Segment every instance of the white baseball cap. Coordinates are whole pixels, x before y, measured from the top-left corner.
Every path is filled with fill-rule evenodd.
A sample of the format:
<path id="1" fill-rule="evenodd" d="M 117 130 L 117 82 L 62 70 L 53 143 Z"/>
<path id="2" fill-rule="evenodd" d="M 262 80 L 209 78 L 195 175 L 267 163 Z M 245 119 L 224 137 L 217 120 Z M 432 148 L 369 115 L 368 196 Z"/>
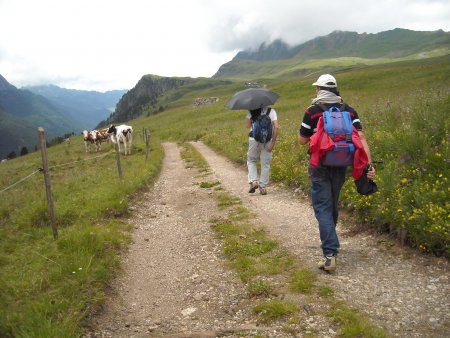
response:
<path id="1" fill-rule="evenodd" d="M 323 74 L 318 78 L 316 82 L 312 84 L 313 86 L 326 87 L 333 88 L 337 87 L 337 82 L 335 78 L 332 75 L 328 74 Z"/>

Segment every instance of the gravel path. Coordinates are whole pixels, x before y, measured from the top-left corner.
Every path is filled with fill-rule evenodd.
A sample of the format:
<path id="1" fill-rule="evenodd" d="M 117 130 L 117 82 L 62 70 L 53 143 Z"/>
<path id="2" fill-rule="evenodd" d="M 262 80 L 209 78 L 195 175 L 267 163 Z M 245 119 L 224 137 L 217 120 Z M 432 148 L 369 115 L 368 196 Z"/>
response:
<path id="1" fill-rule="evenodd" d="M 207 179 L 199 177 L 196 169 L 186 169 L 175 143 L 164 144 L 166 155 L 162 172 L 157 184 L 132 207 L 133 215 L 129 222 L 135 226 L 132 245 L 123 258 L 123 268 L 113 282 L 103 312 L 92 319 L 93 328 L 88 337 L 240 337 L 239 331 L 245 331 L 250 337 L 260 332 L 269 337 L 293 337 L 278 328 L 257 327 L 244 286 L 237 276 L 226 267 L 226 260 L 222 257 L 220 244 L 210 228 L 209 219 L 223 215 L 217 208 L 211 190 L 199 188 L 198 182 L 219 180 L 223 188 L 243 201 L 243 205 L 257 214 L 255 221 L 263 223 L 273 236 L 305 265 L 317 270 L 320 284 L 332 286 L 337 296 L 369 316 L 375 325 L 386 329 L 394 337 L 450 337 L 450 304 L 449 263 L 444 259 L 423 256 L 409 249 L 382 245 L 386 242 L 369 234 L 351 235 L 342 231 L 343 226 L 339 225 L 341 248 L 337 272 L 333 274 L 322 273 L 315 268 L 320 255 L 317 225 L 308 199 L 278 185 L 270 185 L 266 196 L 247 193 L 246 170 L 218 155 L 199 141 L 195 145 L 209 163 L 213 173 Z M 319 337 L 333 337 L 336 333 L 328 326 L 326 318 L 316 318 L 310 321 Z"/>

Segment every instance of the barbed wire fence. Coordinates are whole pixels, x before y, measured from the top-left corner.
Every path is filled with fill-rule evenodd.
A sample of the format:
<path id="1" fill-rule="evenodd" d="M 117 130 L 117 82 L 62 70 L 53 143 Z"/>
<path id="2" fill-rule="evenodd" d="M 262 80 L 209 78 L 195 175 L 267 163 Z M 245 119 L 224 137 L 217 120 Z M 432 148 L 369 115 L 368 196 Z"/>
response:
<path id="1" fill-rule="evenodd" d="M 53 236 L 55 240 L 58 238 L 57 222 L 56 217 L 51 189 L 51 182 L 49 173 L 47 152 L 46 149 L 46 145 L 45 132 L 43 128 L 39 126 L 38 131 L 38 135 L 40 144 L 41 154 L 43 165 L 43 169 L 46 191 L 48 207 L 52 224 Z"/>
<path id="2" fill-rule="evenodd" d="M 75 164 L 82 162 L 90 161 L 96 159 L 105 157 L 109 155 L 115 151 L 113 150 L 110 151 L 104 154 L 79 160 L 61 164 L 56 165 L 48 167 L 49 171 L 50 169 L 59 168 Z M 30 178 L 37 173 L 43 171 L 43 167 L 39 167 L 39 168 L 28 175 L 22 178 L 16 182 L 0 190 L 0 194 L 10 189 L 26 180 Z"/>
<path id="3" fill-rule="evenodd" d="M 58 239 L 57 222 L 54 209 L 53 200 L 51 189 L 51 182 L 49 172 L 50 169 L 59 168 L 76 164 L 82 162 L 94 160 L 99 158 L 103 158 L 111 154 L 114 150 L 109 151 L 108 153 L 88 158 L 52 166 L 48 166 L 48 160 L 46 146 L 45 132 L 43 128 L 39 127 L 38 130 L 38 136 L 40 145 L 42 162 L 42 167 L 38 168 L 34 171 L 10 185 L 0 190 L 0 195 L 5 192 L 29 179 L 37 173 L 41 171 L 44 175 L 44 178 L 46 190 L 48 207 L 52 224 L 53 235 L 54 239 Z M 115 149 L 118 171 L 119 179 L 123 178 L 119 147 L 118 143 L 115 143 Z M 142 137 L 144 139 L 146 147 L 146 156 L 145 160 L 147 161 L 149 152 L 150 134 L 148 133 L 146 128 L 143 128 Z"/>
<path id="4" fill-rule="evenodd" d="M 30 174 L 25 177 L 1 190 L 0 189 L 0 194 L 21 183 L 31 177 L 38 172 L 42 170 L 42 168 L 39 168 Z"/>

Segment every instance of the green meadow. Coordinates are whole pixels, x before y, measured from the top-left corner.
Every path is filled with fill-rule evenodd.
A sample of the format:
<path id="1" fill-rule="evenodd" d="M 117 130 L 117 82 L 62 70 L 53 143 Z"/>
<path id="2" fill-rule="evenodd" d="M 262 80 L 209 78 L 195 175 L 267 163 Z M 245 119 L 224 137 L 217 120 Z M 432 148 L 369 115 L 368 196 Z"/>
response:
<path id="1" fill-rule="evenodd" d="M 407 61 L 353 68 L 338 68 L 335 72 L 342 97 L 359 112 L 377 170 L 376 181 L 381 191 L 368 197 L 357 194 L 350 176 L 342 193 L 342 204 L 362 224 L 381 232 L 389 232 L 400 237 L 402 241 L 424 252 L 450 256 L 449 217 L 448 152 L 449 118 L 449 86 L 450 56 L 430 59 Z M 157 115 L 148 120 L 138 120 L 139 123 L 147 123 L 161 138 L 175 141 L 201 139 L 218 152 L 245 166 L 247 143 L 244 111 L 231 111 L 223 106 L 235 91 L 244 89 L 244 81 L 230 84 L 215 84 L 214 87 L 186 93 L 174 106 L 173 113 L 165 113 Z M 311 84 L 318 76 L 317 68 L 312 74 L 288 79 L 276 78 L 258 80 L 282 96 L 274 106 L 278 114 L 280 133 L 274 153 L 271 175 L 272 180 L 309 191 L 309 181 L 307 170 L 306 148 L 298 145 L 297 134 L 304 110 L 310 103 L 316 92 Z M 188 107 L 194 98 L 216 96 L 220 98 L 219 103 L 195 108 Z"/>
<path id="2" fill-rule="evenodd" d="M 166 107 L 163 112 L 153 115 L 154 107 L 137 119 L 126 123 L 132 125 L 135 133 L 132 156 L 122 157 L 123 179 L 118 177 L 115 155 L 110 145 L 104 144 L 101 153 L 86 153 L 81 136 L 73 137 L 70 145 L 62 144 L 47 148 L 59 236 L 57 240 L 53 239 L 42 172 L 37 169 L 42 166 L 39 151 L 0 164 L 0 280 L 0 336 L 55 337 L 81 336 L 89 316 L 103 301 L 105 287 L 120 265 L 120 252 L 128 246 L 133 224 L 127 224 L 128 206 L 139 192 L 150 188 L 158 176 L 164 154 L 160 142 L 201 140 L 219 153 L 244 166 L 246 161 L 247 137 L 244 111 L 230 111 L 224 105 L 234 92 L 245 89 L 245 81 L 258 81 L 282 96 L 274 106 L 278 114 L 280 134 L 274 153 L 271 180 L 309 192 L 306 149 L 297 144 L 297 133 L 305 109 L 316 93 L 311 84 L 322 71 L 309 65 L 284 76 L 263 76 L 230 80 L 200 79 L 175 91 L 167 92 L 156 105 Z M 449 116 L 450 106 L 449 93 L 450 55 L 433 58 L 355 66 L 353 60 L 335 65 L 330 61 L 325 70 L 336 75 L 341 95 L 360 115 L 376 167 L 379 192 L 368 197 L 357 194 L 350 175 L 341 195 L 342 208 L 363 227 L 381 232 L 388 232 L 425 254 L 450 256 L 449 215 Z M 218 103 L 195 107 L 191 104 L 198 97 L 219 97 Z M 145 160 L 145 143 L 141 136 L 143 127 L 151 132 L 149 159 Z M 264 65 L 264 70 L 269 75 L 271 70 Z"/>

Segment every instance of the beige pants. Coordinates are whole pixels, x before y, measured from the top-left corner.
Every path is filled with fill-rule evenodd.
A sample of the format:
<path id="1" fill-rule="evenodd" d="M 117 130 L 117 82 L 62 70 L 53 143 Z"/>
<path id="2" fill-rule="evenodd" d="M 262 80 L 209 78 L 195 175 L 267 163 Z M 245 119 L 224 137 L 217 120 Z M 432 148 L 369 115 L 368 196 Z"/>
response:
<path id="1" fill-rule="evenodd" d="M 270 166 L 272 158 L 272 152 L 268 152 L 266 149 L 271 143 L 271 141 L 265 144 L 256 141 L 250 137 L 249 140 L 249 144 L 247 156 L 248 178 L 248 182 L 250 183 L 258 180 L 258 173 L 257 162 L 259 158 L 261 166 L 259 181 L 259 186 L 263 188 L 267 186 L 269 182 Z"/>

